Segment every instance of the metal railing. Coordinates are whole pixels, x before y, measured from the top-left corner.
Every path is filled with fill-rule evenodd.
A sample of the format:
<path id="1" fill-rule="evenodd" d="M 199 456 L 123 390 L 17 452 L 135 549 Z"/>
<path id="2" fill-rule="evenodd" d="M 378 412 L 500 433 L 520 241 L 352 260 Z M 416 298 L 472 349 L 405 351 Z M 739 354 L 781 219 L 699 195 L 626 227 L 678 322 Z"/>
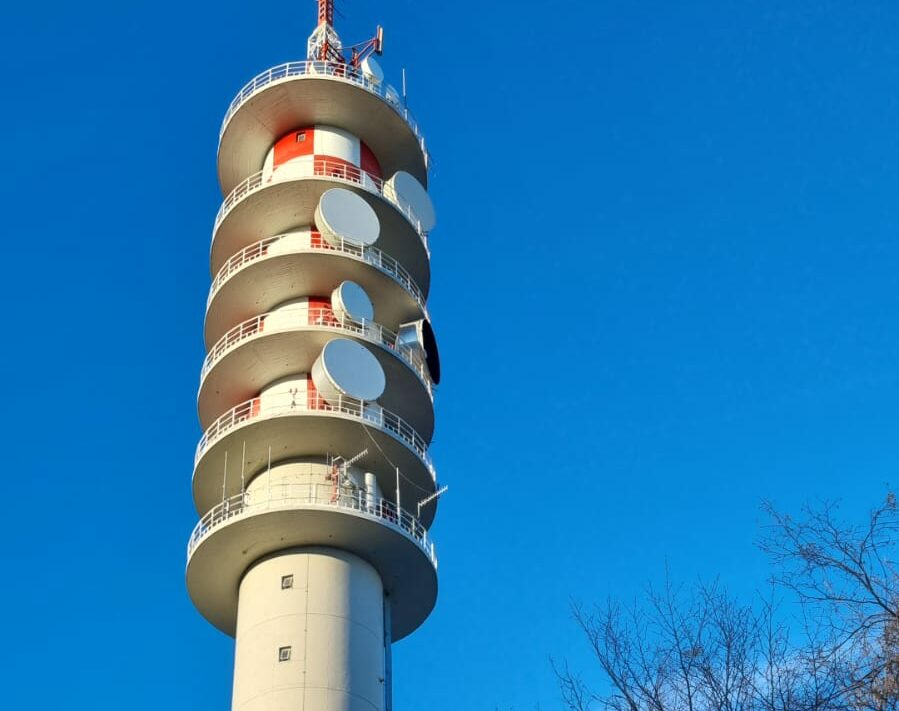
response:
<path id="1" fill-rule="evenodd" d="M 274 83 L 298 77 L 327 77 L 354 84 L 386 101 L 406 122 L 418 140 L 427 165 L 428 155 L 424 139 L 417 122 L 403 102 L 399 93 L 390 85 L 382 81 L 374 81 L 356 68 L 341 64 L 323 61 L 306 60 L 286 63 L 271 68 L 257 75 L 244 86 L 230 104 L 222 123 L 220 134 L 220 140 L 232 116 L 244 103 L 262 89 Z"/>
<path id="2" fill-rule="evenodd" d="M 404 288 L 415 300 L 424 315 L 428 314 L 423 294 L 408 272 L 397 260 L 374 247 L 356 245 L 341 240 L 337 246 L 332 245 L 322 238 L 316 243 L 310 234 L 304 235 L 306 239 L 301 249 L 319 250 L 327 252 L 333 252 L 356 259 L 372 266 L 390 277 Z M 287 238 L 284 234 L 264 239 L 245 248 L 231 257 L 220 269 L 212 283 L 207 301 L 207 307 L 217 292 L 232 274 L 247 264 L 267 255 L 273 244 Z"/>
<path id="3" fill-rule="evenodd" d="M 195 466 L 206 451 L 234 428 L 256 418 L 269 418 L 305 412 L 320 412 L 355 420 L 366 426 L 376 427 L 404 444 L 416 454 L 436 482 L 436 473 L 424 439 L 402 418 L 374 403 L 342 395 L 338 397 L 336 402 L 329 402 L 318 391 L 295 395 L 290 405 L 270 406 L 262 407 L 260 396 L 241 403 L 222 415 L 207 428 L 197 446 L 195 456 Z"/>
<path id="4" fill-rule="evenodd" d="M 239 517 L 250 516 L 267 511 L 289 509 L 299 507 L 309 507 L 347 510 L 392 528 L 417 544 L 436 568 L 438 564 L 434 544 L 429 538 L 427 529 L 410 513 L 385 498 L 368 498 L 363 490 L 348 493 L 340 490 L 335 494 L 333 484 L 279 484 L 271 491 L 244 492 L 224 500 L 205 514 L 194 528 L 187 547 L 188 560 L 201 541 L 218 527 Z"/>
<path id="5" fill-rule="evenodd" d="M 219 339 L 206 356 L 201 371 L 201 382 L 216 362 L 237 345 L 254 336 L 286 332 L 305 326 L 324 327 L 346 332 L 361 337 L 370 342 L 381 345 L 398 355 L 416 374 L 425 386 L 432 400 L 434 395 L 434 386 L 423 357 L 410 347 L 398 345 L 398 338 L 397 334 L 377 323 L 365 320 L 340 319 L 330 307 L 310 307 L 297 304 L 292 310 L 265 313 L 247 320 L 231 329 Z M 275 327 L 266 327 L 265 321 L 273 316 L 284 318 L 284 323 Z"/>
<path id="6" fill-rule="evenodd" d="M 260 189 L 279 182 L 311 177 L 322 177 L 359 186 L 371 193 L 382 197 L 399 211 L 413 227 L 420 238 L 427 253 L 429 254 L 427 234 L 422 228 L 421 223 L 409 204 L 399 198 L 382 179 L 351 164 L 332 159 L 316 157 L 308 161 L 297 159 L 284 164 L 270 171 L 264 169 L 250 176 L 240 183 L 230 192 L 221 205 L 216 215 L 213 232 L 217 229 L 222 221 L 235 205 L 248 195 Z M 269 173 L 268 177 L 264 178 L 265 173 Z"/>

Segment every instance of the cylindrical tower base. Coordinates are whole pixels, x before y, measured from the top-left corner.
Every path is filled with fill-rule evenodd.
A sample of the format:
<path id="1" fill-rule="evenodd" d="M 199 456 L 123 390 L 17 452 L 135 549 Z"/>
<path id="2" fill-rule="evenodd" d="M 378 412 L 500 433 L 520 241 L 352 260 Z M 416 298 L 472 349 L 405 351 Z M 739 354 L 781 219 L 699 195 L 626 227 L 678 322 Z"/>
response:
<path id="1" fill-rule="evenodd" d="M 381 580 L 375 569 L 359 557 L 337 549 L 309 547 L 284 551 L 257 562 L 245 573 L 239 591 L 232 711 L 385 711 L 385 677 L 384 594 Z"/>

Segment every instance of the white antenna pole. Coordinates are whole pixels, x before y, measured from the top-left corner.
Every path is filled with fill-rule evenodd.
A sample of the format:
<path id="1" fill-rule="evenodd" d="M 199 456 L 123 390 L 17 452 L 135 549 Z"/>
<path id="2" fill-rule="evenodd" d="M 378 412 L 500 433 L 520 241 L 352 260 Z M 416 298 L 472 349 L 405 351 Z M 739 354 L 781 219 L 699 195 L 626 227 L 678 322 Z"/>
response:
<path id="1" fill-rule="evenodd" d="M 224 464 L 223 480 L 222 493 L 222 500 L 224 503 L 225 499 L 227 474 L 227 468 L 228 450 L 225 451 Z"/>
<path id="2" fill-rule="evenodd" d="M 396 497 L 397 515 L 399 518 L 401 506 L 400 495 L 400 472 L 398 467 L 396 467 Z"/>
<path id="3" fill-rule="evenodd" d="M 241 493 L 244 494 L 245 492 L 245 470 L 246 448 L 246 442 L 244 439 L 243 444 L 242 458 L 241 467 Z"/>
<path id="4" fill-rule="evenodd" d="M 405 68 L 402 68 L 402 89 L 403 101 L 404 109 L 407 109 L 407 95 L 406 76 L 406 72 Z"/>

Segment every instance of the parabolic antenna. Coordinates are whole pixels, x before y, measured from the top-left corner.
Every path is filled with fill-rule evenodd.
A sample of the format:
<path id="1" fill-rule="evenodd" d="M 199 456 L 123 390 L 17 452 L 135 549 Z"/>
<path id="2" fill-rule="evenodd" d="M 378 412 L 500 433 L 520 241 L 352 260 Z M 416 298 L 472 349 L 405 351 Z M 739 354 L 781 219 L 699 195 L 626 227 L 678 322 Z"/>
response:
<path id="1" fill-rule="evenodd" d="M 324 399 L 336 405 L 341 395 L 361 400 L 375 400 L 383 393 L 386 383 L 385 373 L 377 359 L 366 347 L 352 340 L 337 337 L 327 343 L 313 365 L 311 371 L 313 383 Z"/>
<path id="2" fill-rule="evenodd" d="M 392 193 L 400 204 L 409 205 L 416 218 L 420 221 L 422 230 L 426 232 L 431 231 L 436 223 L 436 214 L 431 200 L 426 190 L 414 176 L 404 171 L 397 171 L 387 182 L 388 193 Z"/>
<path id="3" fill-rule="evenodd" d="M 339 245 L 341 240 L 362 246 L 369 246 L 377 241 L 380 231 L 380 225 L 375 211 L 361 196 L 342 188 L 333 188 L 322 194 L 315 212 L 315 225 L 327 242 L 335 246 Z"/>
<path id="4" fill-rule="evenodd" d="M 332 309 L 339 319 L 347 318 L 356 321 L 371 321 L 374 316 L 373 306 L 368 296 L 361 286 L 351 281 L 343 281 L 331 294 Z"/>
<path id="5" fill-rule="evenodd" d="M 378 62 L 371 55 L 362 60 L 361 67 L 362 71 L 365 77 L 369 79 L 376 84 L 380 84 L 384 78 L 384 73 Z"/>

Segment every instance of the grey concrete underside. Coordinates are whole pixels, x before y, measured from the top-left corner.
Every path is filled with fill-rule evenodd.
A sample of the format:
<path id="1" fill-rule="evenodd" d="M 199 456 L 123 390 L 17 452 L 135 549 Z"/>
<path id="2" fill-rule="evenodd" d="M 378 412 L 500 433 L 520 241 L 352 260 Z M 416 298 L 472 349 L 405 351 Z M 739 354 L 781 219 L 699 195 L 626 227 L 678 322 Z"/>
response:
<path id="1" fill-rule="evenodd" d="M 219 179 L 223 194 L 227 194 L 240 182 L 262 168 L 266 153 L 277 140 L 291 131 L 317 124 L 334 126 L 354 134 L 369 146 L 379 161 L 385 179 L 400 169 L 410 173 L 427 186 L 427 172 L 418 140 L 404 118 L 382 98 L 348 81 L 333 77 L 311 76 L 297 76 L 278 81 L 268 85 L 243 104 L 230 119 L 220 140 L 218 155 Z"/>
<path id="2" fill-rule="evenodd" d="M 328 296 L 344 279 L 356 282 L 364 289 L 373 302 L 376 322 L 396 332 L 398 324 L 419 319 L 424 316 L 415 298 L 395 279 L 373 266 L 345 254 L 312 248 L 259 257 L 233 273 L 219 288 L 208 307 L 205 325 L 205 343 L 210 349 L 229 329 L 290 299 L 306 296 Z"/>
<path id="3" fill-rule="evenodd" d="M 190 596 L 197 608 L 210 623 L 231 636 L 235 634 L 239 582 L 247 568 L 258 559 L 275 552 L 303 546 L 326 546 L 352 552 L 370 563 L 378 572 L 391 599 L 393 640 L 401 639 L 419 627 L 435 606 L 437 594 L 437 574 L 429 558 L 414 541 L 390 526 L 351 510 L 326 507 L 300 506 L 286 509 L 241 514 L 213 529 L 194 551 L 187 564 L 186 579 Z"/>
<path id="4" fill-rule="evenodd" d="M 260 240 L 313 224 L 315 210 L 321 194 L 335 186 L 355 192 L 368 202 L 377 214 L 382 229 L 376 246 L 403 265 L 417 285 L 427 294 L 430 282 L 430 267 L 428 254 L 420 236 L 402 213 L 392 203 L 354 183 L 324 176 L 273 181 L 249 193 L 234 205 L 213 233 L 211 255 L 211 271 L 213 277 L 229 258 L 246 247 Z"/>

